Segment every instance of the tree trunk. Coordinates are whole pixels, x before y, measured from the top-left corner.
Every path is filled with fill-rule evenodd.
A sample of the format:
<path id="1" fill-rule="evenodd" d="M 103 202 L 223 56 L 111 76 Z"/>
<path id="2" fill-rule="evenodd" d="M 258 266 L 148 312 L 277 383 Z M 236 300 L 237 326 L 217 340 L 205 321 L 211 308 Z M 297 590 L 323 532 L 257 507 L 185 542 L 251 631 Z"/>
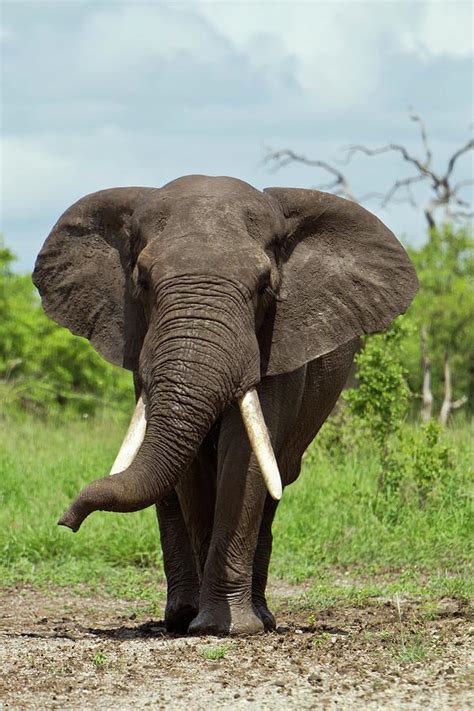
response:
<path id="1" fill-rule="evenodd" d="M 428 352 L 428 334 L 426 325 L 422 325 L 420 332 L 421 346 L 421 358 L 423 382 L 422 387 L 422 400 L 421 417 L 422 421 L 426 423 L 430 420 L 432 415 L 433 399 L 431 388 L 431 377 L 430 362 Z"/>
<path id="2" fill-rule="evenodd" d="M 439 422 L 444 426 L 446 426 L 451 413 L 455 410 L 463 406 L 467 401 L 467 397 L 463 396 L 457 400 L 453 401 L 452 398 L 452 389 L 451 372 L 448 352 L 445 352 L 444 361 L 444 398 L 439 417 Z"/>

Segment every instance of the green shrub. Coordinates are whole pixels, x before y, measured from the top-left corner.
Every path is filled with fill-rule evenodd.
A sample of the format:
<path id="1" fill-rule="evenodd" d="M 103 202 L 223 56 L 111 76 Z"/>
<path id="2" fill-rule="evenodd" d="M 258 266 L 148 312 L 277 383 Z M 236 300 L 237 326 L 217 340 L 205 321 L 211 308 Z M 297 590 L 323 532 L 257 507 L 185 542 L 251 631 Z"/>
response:
<path id="1" fill-rule="evenodd" d="M 401 320 L 397 320 L 387 332 L 366 338 L 363 350 L 356 356 L 358 387 L 344 393 L 344 399 L 347 404 L 352 426 L 358 428 L 371 438 L 378 447 L 383 451 L 390 435 L 397 431 L 407 412 L 409 393 L 405 378 L 406 374 L 403 363 L 402 343 L 406 330 Z"/>
<path id="2" fill-rule="evenodd" d="M 132 380 L 130 373 L 109 364 L 99 356 L 86 340 L 72 335 L 68 330 L 57 325 L 44 314 L 30 276 L 15 274 L 11 268 L 14 258 L 14 254 L 0 243 L 0 411 L 21 412 L 26 410 L 40 414 L 67 409 L 80 414 L 91 414 L 106 406 L 128 410 L 133 402 Z"/>
<path id="3" fill-rule="evenodd" d="M 342 395 L 342 405 L 324 426 L 314 445 L 305 456 L 309 466 L 317 465 L 318 451 L 323 451 L 331 456 L 336 466 L 353 461 L 357 467 L 364 458 L 372 463 L 372 486 L 362 488 L 354 493 L 365 507 L 379 520 L 393 523 L 403 520 L 407 509 L 419 511 L 436 498 L 448 498 L 461 495 L 466 483 L 460 478 L 454 449 L 445 443 L 445 434 L 437 421 L 430 421 L 426 426 L 414 427 L 406 422 L 410 393 L 405 379 L 406 373 L 404 368 L 407 327 L 403 320 L 397 320 L 388 332 L 367 338 L 363 349 L 356 358 L 358 386 Z"/>

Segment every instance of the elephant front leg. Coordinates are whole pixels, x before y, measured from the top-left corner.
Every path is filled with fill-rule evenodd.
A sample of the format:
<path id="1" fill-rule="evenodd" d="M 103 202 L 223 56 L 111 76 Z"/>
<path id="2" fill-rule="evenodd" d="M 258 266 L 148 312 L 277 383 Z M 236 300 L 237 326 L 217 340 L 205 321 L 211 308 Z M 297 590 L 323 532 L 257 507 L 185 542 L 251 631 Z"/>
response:
<path id="1" fill-rule="evenodd" d="M 217 492 L 213 531 L 202 579 L 198 616 L 190 623 L 189 632 L 196 634 L 252 634 L 264 631 L 264 625 L 254 610 L 252 599 L 253 564 L 263 510 L 266 497 L 266 489 L 258 466 L 251 452 L 238 412 L 233 409 L 223 420 L 219 442 Z"/>
<path id="2" fill-rule="evenodd" d="M 256 613 L 263 623 L 265 630 L 271 630 L 275 629 L 276 625 L 275 617 L 269 609 L 267 603 L 265 592 L 268 578 L 268 571 L 272 548 L 272 525 L 278 503 L 267 495 L 253 564 L 252 595 L 252 602 Z"/>
<path id="3" fill-rule="evenodd" d="M 174 491 L 156 504 L 163 555 L 164 569 L 167 580 L 167 601 L 165 611 L 165 624 L 168 631 L 182 633 L 187 631 L 190 621 L 197 615 L 199 602 L 199 580 L 189 539 L 177 495 Z"/>

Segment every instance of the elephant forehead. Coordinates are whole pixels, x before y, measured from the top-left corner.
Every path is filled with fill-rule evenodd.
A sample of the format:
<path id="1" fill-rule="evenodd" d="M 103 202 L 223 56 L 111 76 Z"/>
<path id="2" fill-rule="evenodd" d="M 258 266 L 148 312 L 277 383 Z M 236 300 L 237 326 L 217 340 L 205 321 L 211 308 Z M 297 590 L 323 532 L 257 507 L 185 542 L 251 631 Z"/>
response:
<path id="1" fill-rule="evenodd" d="M 202 231 L 174 232 L 166 230 L 160 239 L 149 243 L 139 258 L 145 257 L 148 263 L 157 267 L 153 271 L 157 277 L 170 276 L 181 273 L 212 274 L 231 277 L 251 278 L 258 275 L 262 269 L 269 269 L 270 262 L 264 250 L 254 240 L 240 239 L 238 234 L 231 230 L 215 233 L 211 231 Z"/>
<path id="2" fill-rule="evenodd" d="M 169 195 L 177 194 L 181 197 L 188 196 L 249 196 L 253 194 L 262 195 L 258 190 L 246 182 L 236 178 L 224 176 L 188 175 L 174 180 L 167 184 L 161 189 L 161 193 Z"/>
<path id="3" fill-rule="evenodd" d="M 219 235 L 223 243 L 236 236 L 241 239 L 247 236 L 264 244 L 280 229 L 278 216 L 262 193 L 248 197 L 215 195 L 196 195 L 172 196 L 162 195 L 142 209 L 135 217 L 135 223 L 144 235 L 146 242 L 150 242 L 158 234 L 165 232 L 176 235 L 197 233 L 198 237 L 206 233 L 210 235 Z"/>

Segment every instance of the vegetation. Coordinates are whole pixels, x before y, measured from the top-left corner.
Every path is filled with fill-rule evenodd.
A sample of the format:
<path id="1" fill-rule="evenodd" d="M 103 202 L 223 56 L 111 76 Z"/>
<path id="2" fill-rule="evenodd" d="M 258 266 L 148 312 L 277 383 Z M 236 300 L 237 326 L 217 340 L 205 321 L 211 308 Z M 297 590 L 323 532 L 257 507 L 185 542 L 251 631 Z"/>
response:
<path id="1" fill-rule="evenodd" d="M 214 661 L 222 659 L 226 656 L 228 650 L 228 646 L 224 645 L 218 646 L 209 646 L 201 648 L 201 655 L 205 660 Z"/>
<path id="2" fill-rule="evenodd" d="M 0 242 L 0 413 L 28 411 L 43 415 L 60 411 L 88 415 L 103 408 L 126 409 L 133 400 L 131 375 L 124 370 L 110 365 L 100 357 L 85 339 L 75 337 L 66 329 L 59 327 L 45 315 L 29 275 L 18 275 L 12 271 L 14 254 Z"/>
<path id="3" fill-rule="evenodd" d="M 446 366 L 448 366 L 453 382 L 452 400 L 456 401 L 472 412 L 474 408 L 474 241 L 470 232 L 464 228 L 456 230 L 450 225 L 445 225 L 438 230 L 431 230 L 428 241 L 418 249 L 410 248 L 409 252 L 416 268 L 421 288 L 405 320 L 409 326 L 406 341 L 406 362 L 408 381 L 412 392 L 421 395 L 423 388 L 423 376 L 429 374 L 433 399 L 432 412 L 440 412 L 447 395 L 446 384 Z"/>
<path id="4" fill-rule="evenodd" d="M 298 481 L 286 490 L 276 518 L 272 575 L 296 582 L 312 578 L 314 602 L 351 598 L 361 601 L 382 591 L 366 580 L 368 575 L 389 569 L 400 571 L 387 584 L 391 593 L 397 589 L 436 596 L 453 593 L 466 597 L 468 588 L 467 571 L 472 555 L 472 523 L 468 486 L 471 434 L 467 424 L 441 432 L 434 452 L 423 428 L 404 425 L 394 437 L 400 446 L 403 468 L 396 484 L 381 477 L 381 458 L 368 437 L 358 436 L 334 448 L 332 432 L 322 431 L 305 457 L 304 470 Z M 54 524 L 80 486 L 107 471 L 126 428 L 126 418 L 114 420 L 109 418 L 43 421 L 30 415 L 3 427 L 0 433 L 0 475 L 2 482 L 2 505 L 0 509 L 0 576 L 5 586 L 21 581 L 47 586 L 54 584 L 73 586 L 76 591 L 99 591 L 131 598 L 144 597 L 157 600 L 156 583 L 164 575 L 154 509 L 126 515 L 95 512 L 77 535 Z M 335 572 L 347 569 L 364 571 L 363 585 L 334 587 Z M 413 457 L 403 454 L 413 445 L 421 454 Z"/>

